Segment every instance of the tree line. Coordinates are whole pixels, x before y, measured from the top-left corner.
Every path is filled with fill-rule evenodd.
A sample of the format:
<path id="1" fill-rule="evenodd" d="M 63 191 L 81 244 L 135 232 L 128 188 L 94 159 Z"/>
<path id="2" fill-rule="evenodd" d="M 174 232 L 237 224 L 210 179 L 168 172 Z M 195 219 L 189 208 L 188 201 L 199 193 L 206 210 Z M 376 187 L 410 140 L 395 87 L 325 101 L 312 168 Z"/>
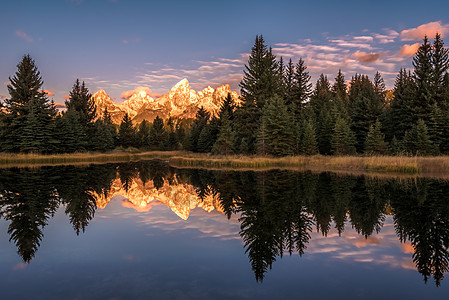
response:
<path id="1" fill-rule="evenodd" d="M 244 76 L 240 84 L 242 104 L 238 107 L 225 101 L 222 106 L 218 117 L 211 117 L 201 110 L 197 114 L 190 131 L 189 150 L 197 152 L 209 152 L 222 154 L 241 153 L 279 156 L 303 154 L 346 155 L 358 154 L 377 155 L 436 155 L 449 153 L 449 50 L 445 47 L 440 35 L 437 33 L 432 44 L 426 36 L 413 59 L 413 70 L 401 69 L 397 76 L 393 90 L 387 90 L 381 74 L 377 71 L 372 81 L 367 75 L 355 74 L 347 85 L 344 74 L 339 70 L 332 85 L 325 74 L 320 75 L 313 89 L 305 61 L 301 58 L 295 65 L 291 59 L 285 64 L 282 57 L 278 60 L 265 43 L 262 36 L 257 36 L 244 71 Z"/>
<path id="2" fill-rule="evenodd" d="M 449 50 L 445 47 L 440 35 L 436 34 L 432 44 L 426 36 L 413 59 L 413 70 L 400 69 L 393 90 L 387 90 L 382 75 L 378 71 L 371 80 L 367 75 L 355 74 L 347 85 L 344 75 L 340 69 L 332 84 L 325 75 L 321 74 L 313 88 L 305 61 L 300 58 L 296 64 L 290 59 L 287 63 L 274 55 L 261 36 L 257 36 L 240 82 L 242 103 L 236 104 L 230 94 L 223 100 L 219 112 L 214 115 L 201 107 L 193 120 L 155 118 L 151 123 L 146 120 L 134 125 L 129 115 L 125 114 L 119 126 L 113 124 L 107 109 L 103 114 L 103 118 L 97 118 L 95 103 L 84 83 L 76 80 L 66 102 L 67 111 L 58 113 L 54 104 L 42 90 L 43 82 L 35 63 L 28 54 L 24 56 L 8 86 L 10 97 L 0 104 L 0 152 L 37 152 L 41 153 L 99 151 L 109 151 L 119 147 L 131 147 L 149 150 L 176 150 L 181 149 L 197 152 L 220 154 L 253 154 L 277 156 L 296 155 L 352 155 L 356 154 L 377 155 L 436 155 L 449 153 Z"/>

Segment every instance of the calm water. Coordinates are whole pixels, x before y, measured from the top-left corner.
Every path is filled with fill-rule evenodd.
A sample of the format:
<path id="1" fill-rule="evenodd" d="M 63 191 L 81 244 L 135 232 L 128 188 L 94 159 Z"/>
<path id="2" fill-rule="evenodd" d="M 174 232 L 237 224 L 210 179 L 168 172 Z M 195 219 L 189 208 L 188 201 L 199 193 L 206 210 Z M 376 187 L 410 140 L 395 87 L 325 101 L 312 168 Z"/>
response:
<path id="1" fill-rule="evenodd" d="M 1 299 L 242 299 L 330 299 L 446 299 L 449 291 L 448 266 L 449 226 L 449 183 L 430 179 L 403 180 L 342 176 L 330 173 L 315 174 L 286 171 L 240 172 L 174 169 L 158 160 L 138 163 L 98 165 L 87 167 L 50 167 L 37 170 L 19 169 L 0 170 L 0 287 Z"/>

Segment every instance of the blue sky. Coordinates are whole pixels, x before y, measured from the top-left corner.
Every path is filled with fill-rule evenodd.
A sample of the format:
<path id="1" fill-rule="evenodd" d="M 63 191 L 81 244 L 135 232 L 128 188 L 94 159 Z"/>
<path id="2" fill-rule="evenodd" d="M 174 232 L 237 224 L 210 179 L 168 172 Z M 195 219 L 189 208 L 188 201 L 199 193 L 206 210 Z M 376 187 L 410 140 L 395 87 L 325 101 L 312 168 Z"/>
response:
<path id="1" fill-rule="evenodd" d="M 314 81 L 321 72 L 332 80 L 340 67 L 348 80 L 356 72 L 367 74 L 372 77 L 377 69 L 381 72 L 389 87 L 393 84 L 395 75 L 401 67 L 411 67 L 411 55 L 424 34 L 433 35 L 436 30 L 441 31 L 445 39 L 449 33 L 449 3 L 445 1 L 378 1 L 374 2 L 360 1 L 287 1 L 160 1 L 89 0 L 29 1 L 15 0 L 3 2 L 0 17 L 0 95 L 7 96 L 6 81 L 14 74 L 17 64 L 25 53 L 29 53 L 36 61 L 44 80 L 44 86 L 56 102 L 62 102 L 77 77 L 83 79 L 93 93 L 102 87 L 118 102 L 122 101 L 121 93 L 141 86 L 148 87 L 156 94 L 164 93 L 179 80 L 187 78 L 194 89 L 200 90 L 210 85 L 214 87 L 228 82 L 232 88 L 237 89 L 247 57 L 256 35 L 263 34 L 267 44 L 271 45 L 276 54 L 296 61 L 301 57 L 305 59 Z"/>

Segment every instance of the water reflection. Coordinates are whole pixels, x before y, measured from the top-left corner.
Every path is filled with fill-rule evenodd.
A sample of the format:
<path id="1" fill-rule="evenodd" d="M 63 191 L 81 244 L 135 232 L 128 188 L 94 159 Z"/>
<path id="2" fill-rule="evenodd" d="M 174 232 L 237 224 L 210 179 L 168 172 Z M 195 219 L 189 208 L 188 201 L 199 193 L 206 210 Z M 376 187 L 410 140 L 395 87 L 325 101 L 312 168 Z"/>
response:
<path id="1" fill-rule="evenodd" d="M 9 222 L 8 233 L 19 254 L 27 264 L 34 258 L 43 238 L 43 230 L 59 206 L 63 205 L 76 234 L 84 232 L 98 209 L 104 209 L 115 195 L 123 195 L 122 205 L 142 212 L 149 211 L 155 205 L 165 204 L 182 219 L 187 220 L 192 209 L 199 207 L 209 212 L 217 211 L 229 217 L 236 216 L 240 224 L 240 235 L 257 281 L 262 281 L 277 259 L 286 254 L 302 256 L 306 251 L 314 230 L 326 238 L 333 229 L 342 237 L 348 223 L 360 235 L 356 241 L 359 245 L 380 243 L 374 234 L 381 231 L 387 215 L 392 215 L 397 236 L 407 252 L 411 253 L 416 269 L 421 273 L 425 281 L 433 277 L 437 286 L 448 270 L 449 224 L 449 182 L 420 178 L 412 180 L 379 179 L 362 176 L 341 176 L 331 173 L 314 174 L 309 172 L 274 171 L 258 172 L 240 172 L 175 169 L 160 161 L 148 161 L 138 163 L 95 165 L 87 167 L 59 167 L 35 169 L 9 169 L 0 171 L 0 214 Z"/>

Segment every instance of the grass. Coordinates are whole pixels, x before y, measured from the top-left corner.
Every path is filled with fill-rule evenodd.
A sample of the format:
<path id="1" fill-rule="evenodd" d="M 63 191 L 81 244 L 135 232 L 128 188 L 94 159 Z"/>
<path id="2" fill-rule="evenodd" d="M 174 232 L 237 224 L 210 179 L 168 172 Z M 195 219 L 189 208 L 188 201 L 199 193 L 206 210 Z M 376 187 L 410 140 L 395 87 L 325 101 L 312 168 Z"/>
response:
<path id="1" fill-rule="evenodd" d="M 120 151 L 109 153 L 84 153 L 45 155 L 37 154 L 0 154 L 0 167 L 53 165 L 68 164 L 82 164 L 135 161 L 149 159 L 163 159 L 168 161 L 172 166 L 181 167 L 219 169 L 236 169 L 240 170 L 247 169 L 256 170 L 280 168 L 285 169 L 294 169 L 324 171 L 370 172 L 408 174 L 433 174 L 449 176 L 449 156 L 425 157 L 390 156 L 324 156 L 320 155 L 310 156 L 293 156 L 277 158 L 271 157 L 234 155 L 228 156 L 222 156 L 176 151 L 162 151 L 140 152 L 135 151 Z"/>
<path id="2" fill-rule="evenodd" d="M 0 154 L 0 167 L 25 166 L 61 165 L 68 164 L 83 164 L 98 163 L 121 162 L 125 162 L 134 161 L 157 158 L 162 159 L 166 159 L 180 152 L 172 151 L 137 152 L 139 153 L 120 151 L 122 152 L 102 153 L 82 153 L 60 154 L 43 155 L 41 154 L 6 154 L 4 153 Z"/>
<path id="3" fill-rule="evenodd" d="M 356 156 L 324 156 L 320 155 L 310 156 L 294 156 L 277 158 L 252 156 L 218 156 L 196 155 L 184 155 L 182 156 L 174 156 L 169 159 L 170 164 L 177 166 L 210 168 L 251 169 L 288 168 L 334 170 L 375 171 L 386 172 L 397 172 L 413 174 L 419 173 L 423 170 L 416 157 L 371 156 L 370 157 Z M 449 158 L 446 159 L 449 164 Z"/>

